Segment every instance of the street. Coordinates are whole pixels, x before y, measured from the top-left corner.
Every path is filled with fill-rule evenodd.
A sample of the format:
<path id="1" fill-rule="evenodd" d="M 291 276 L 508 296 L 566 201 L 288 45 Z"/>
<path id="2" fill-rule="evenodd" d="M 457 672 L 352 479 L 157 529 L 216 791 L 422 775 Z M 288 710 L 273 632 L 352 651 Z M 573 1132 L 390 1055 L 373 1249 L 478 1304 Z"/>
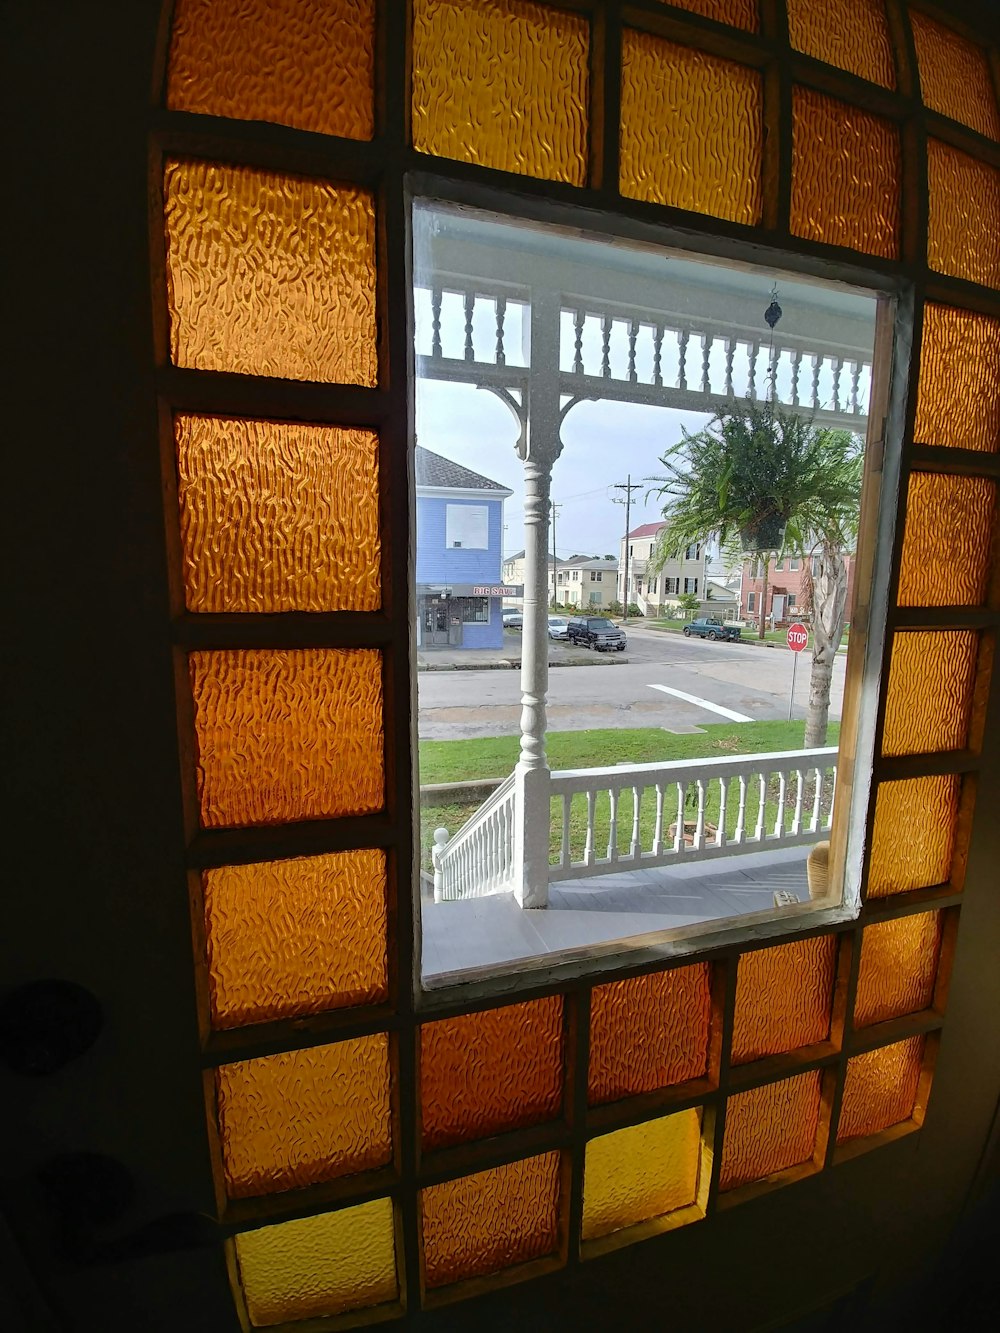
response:
<path id="1" fill-rule="evenodd" d="M 793 654 L 785 648 L 703 641 L 628 624 L 627 661 L 595 655 L 593 664 L 551 668 L 549 675 L 548 729 L 553 731 L 621 727 L 659 727 L 678 734 L 693 733 L 706 724 L 755 720 L 785 720 L 788 714 Z M 516 734 L 520 716 L 520 671 L 487 669 L 468 671 L 422 671 L 418 678 L 420 739 L 450 739 Z M 799 653 L 792 718 L 804 719 L 809 693 L 810 653 Z M 830 717 L 837 721 L 842 705 L 846 654 L 840 653 L 834 667 Z"/>

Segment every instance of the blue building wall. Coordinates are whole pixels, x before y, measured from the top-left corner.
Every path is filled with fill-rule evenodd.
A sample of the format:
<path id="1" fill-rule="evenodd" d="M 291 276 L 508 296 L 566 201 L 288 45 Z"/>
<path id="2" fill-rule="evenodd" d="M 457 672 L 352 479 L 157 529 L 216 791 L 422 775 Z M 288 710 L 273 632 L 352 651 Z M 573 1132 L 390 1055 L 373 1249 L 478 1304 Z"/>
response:
<path id="1" fill-rule="evenodd" d="M 502 499 L 490 497 L 488 493 L 479 498 L 466 498 L 416 495 L 416 583 L 421 584 L 502 584 Z M 487 506 L 488 512 L 488 546 L 486 550 L 447 547 L 447 505 Z M 502 598 L 490 598 L 490 621 L 485 624 L 465 623 L 463 627 L 463 648 L 498 648 L 503 647 Z"/>

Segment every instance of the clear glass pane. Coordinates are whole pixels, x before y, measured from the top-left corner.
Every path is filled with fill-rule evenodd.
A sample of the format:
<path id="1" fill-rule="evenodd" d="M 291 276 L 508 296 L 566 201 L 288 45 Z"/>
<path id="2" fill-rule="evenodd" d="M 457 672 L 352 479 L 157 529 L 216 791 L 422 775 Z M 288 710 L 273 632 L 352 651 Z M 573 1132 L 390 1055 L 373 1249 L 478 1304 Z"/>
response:
<path id="1" fill-rule="evenodd" d="M 732 1062 L 740 1064 L 825 1040 L 829 1034 L 837 938 L 831 934 L 743 953 L 738 962 L 736 1002 L 732 1043 Z"/>
<path id="2" fill-rule="evenodd" d="M 812 0 L 786 0 L 790 42 L 795 49 L 888 88 L 896 87 L 895 67 L 883 0 L 827 0 L 821 7 Z"/>
<path id="3" fill-rule="evenodd" d="M 929 912 L 874 924 L 864 929 L 854 1012 L 855 1027 L 863 1027 L 929 1007 L 932 1000 L 941 940 L 942 918 L 940 912 Z"/>
<path id="4" fill-rule="evenodd" d="M 914 440 L 919 443 L 996 452 L 1000 447 L 1000 321 L 980 314 L 927 303 L 924 313 Z"/>
<path id="5" fill-rule="evenodd" d="M 970 156 L 946 143 L 930 138 L 927 143 L 927 161 L 929 200 L 927 261 L 931 269 L 989 287 L 1000 288 L 1000 170 Z"/>
<path id="6" fill-rule="evenodd" d="M 923 1060 L 924 1037 L 918 1036 L 849 1059 L 838 1126 L 837 1143 L 874 1134 L 910 1118 L 912 1114 Z"/>
<path id="7" fill-rule="evenodd" d="M 586 1146 L 583 1217 L 583 1239 L 592 1239 L 693 1204 L 697 1196 L 701 1150 L 701 1110 L 692 1109 L 590 1139 Z"/>
<path id="8" fill-rule="evenodd" d="M 729 1098 L 727 1102 L 723 1152 L 720 1173 L 720 1189 L 724 1191 L 768 1176 L 780 1170 L 808 1161 L 813 1155 L 818 1127 L 821 1087 L 819 1070 L 752 1089 Z"/>

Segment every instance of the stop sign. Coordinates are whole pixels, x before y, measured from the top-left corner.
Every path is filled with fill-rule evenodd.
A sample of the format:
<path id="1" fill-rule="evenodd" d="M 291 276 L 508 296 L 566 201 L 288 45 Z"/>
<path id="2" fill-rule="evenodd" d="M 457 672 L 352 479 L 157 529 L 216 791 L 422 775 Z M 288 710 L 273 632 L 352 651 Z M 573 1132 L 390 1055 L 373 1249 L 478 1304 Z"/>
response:
<path id="1" fill-rule="evenodd" d="M 787 645 L 790 650 L 797 653 L 803 651 L 806 647 L 808 643 L 808 633 L 806 627 L 800 623 L 794 623 L 788 627 L 787 634 Z"/>

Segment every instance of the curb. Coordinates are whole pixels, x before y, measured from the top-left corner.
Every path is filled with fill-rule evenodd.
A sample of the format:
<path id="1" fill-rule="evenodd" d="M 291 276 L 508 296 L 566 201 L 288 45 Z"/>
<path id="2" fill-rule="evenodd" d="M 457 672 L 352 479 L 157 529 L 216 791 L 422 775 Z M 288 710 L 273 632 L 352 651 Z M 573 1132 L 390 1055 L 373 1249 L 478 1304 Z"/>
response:
<path id="1" fill-rule="evenodd" d="M 505 659 L 500 661 L 481 663 L 462 663 L 418 664 L 418 672 L 500 670 L 520 670 L 521 660 Z M 560 668 L 624 665 L 630 663 L 627 656 L 615 656 L 596 654 L 594 660 L 578 661 L 549 661 L 549 669 Z"/>

